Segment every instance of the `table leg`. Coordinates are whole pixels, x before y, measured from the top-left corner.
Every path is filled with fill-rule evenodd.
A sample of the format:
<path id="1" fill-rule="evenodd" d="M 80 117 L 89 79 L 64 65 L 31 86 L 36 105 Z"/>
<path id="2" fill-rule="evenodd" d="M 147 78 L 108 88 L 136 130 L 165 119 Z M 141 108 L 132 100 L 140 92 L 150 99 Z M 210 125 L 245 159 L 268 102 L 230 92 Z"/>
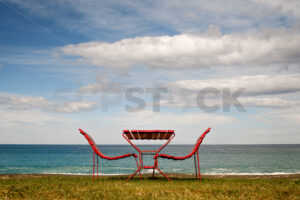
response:
<path id="1" fill-rule="evenodd" d="M 138 170 L 140 179 L 141 181 L 142 178 L 140 171 L 140 168 L 138 164 L 137 159 L 135 157 L 137 167 L 139 171 Z"/>
<path id="2" fill-rule="evenodd" d="M 152 174 L 152 178 L 154 178 L 155 174 L 155 169 L 157 168 L 157 164 L 158 160 L 156 159 L 155 158 L 154 164 L 153 173 Z"/>
<path id="3" fill-rule="evenodd" d="M 158 168 L 156 168 L 161 174 L 171 182 L 173 181 L 164 173 Z"/>
<path id="4" fill-rule="evenodd" d="M 136 158 L 135 157 L 136 164 L 137 166 L 137 170 L 126 180 L 129 181 L 138 171 L 139 173 L 140 181 L 142 178 L 140 171 L 141 169 L 138 163 Z"/>
<path id="5" fill-rule="evenodd" d="M 136 170 L 127 180 L 128 181 L 138 172 L 140 172 L 140 169 Z M 141 178 L 141 177 L 140 176 L 140 178 Z"/>
<path id="6" fill-rule="evenodd" d="M 152 178 L 154 178 L 155 172 L 155 168 L 153 169 Z"/>

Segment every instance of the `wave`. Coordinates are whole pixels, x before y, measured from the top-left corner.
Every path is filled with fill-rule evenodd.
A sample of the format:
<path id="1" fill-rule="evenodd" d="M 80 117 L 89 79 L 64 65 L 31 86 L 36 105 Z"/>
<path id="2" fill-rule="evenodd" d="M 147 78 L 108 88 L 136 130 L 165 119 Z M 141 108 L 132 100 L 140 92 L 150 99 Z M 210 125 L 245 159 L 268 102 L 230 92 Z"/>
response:
<path id="1" fill-rule="evenodd" d="M 263 172 L 259 173 L 260 172 L 246 173 L 233 172 L 231 173 L 221 173 L 215 172 L 205 173 L 201 175 L 287 175 L 300 174 L 300 171 L 296 172 L 292 172 L 294 173 L 288 172 L 265 172 L 267 173 Z"/>
<path id="2" fill-rule="evenodd" d="M 237 172 L 227 173 L 217 173 L 213 172 L 209 173 L 201 173 L 201 175 L 222 175 L 226 176 L 231 175 L 243 175 L 245 176 L 250 175 L 248 176 L 255 175 L 289 175 L 300 174 L 300 171 L 292 173 L 288 172 L 280 172 L 256 173 L 258 172 L 252 173 L 241 173 Z M 44 172 L 40 174 L 60 175 L 85 175 L 90 176 L 93 174 L 87 173 L 50 173 Z M 133 173 L 115 173 L 117 174 L 111 173 L 99 173 L 99 175 L 110 176 L 126 175 L 130 175 Z M 151 173 L 154 171 L 151 169 L 146 169 L 141 171 L 143 172 L 141 173 Z M 192 175 L 191 173 L 181 173 L 184 174 Z M 24 174 L 32 174 L 30 173 L 21 173 Z M 158 173 L 157 171 L 156 169 L 156 173 Z"/>
<path id="3" fill-rule="evenodd" d="M 41 173 L 38 174 L 52 175 L 83 175 L 90 176 L 94 174 L 86 173 L 55 173 L 49 172 L 51 173 L 45 172 Z M 99 176 L 103 175 L 107 176 L 111 176 L 124 175 L 129 175 L 127 174 L 112 174 L 106 173 L 108 174 L 102 173 L 98 173 Z M 24 174 L 32 174 L 30 173 L 21 173 Z"/>

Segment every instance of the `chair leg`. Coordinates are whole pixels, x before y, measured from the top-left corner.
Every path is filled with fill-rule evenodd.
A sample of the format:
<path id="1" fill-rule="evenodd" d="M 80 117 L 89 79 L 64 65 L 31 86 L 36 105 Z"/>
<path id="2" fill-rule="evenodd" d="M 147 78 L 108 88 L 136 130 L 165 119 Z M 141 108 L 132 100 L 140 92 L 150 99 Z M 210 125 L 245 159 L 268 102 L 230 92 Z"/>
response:
<path id="1" fill-rule="evenodd" d="M 198 168 L 199 178 L 198 176 L 200 182 L 201 180 L 200 168 L 199 155 L 199 151 L 197 151 L 197 156 L 198 164 Z"/>
<path id="2" fill-rule="evenodd" d="M 195 170 L 195 174 L 197 180 L 198 177 L 197 167 L 196 158 L 196 152 L 194 155 L 194 160 Z"/>
<path id="3" fill-rule="evenodd" d="M 93 180 L 94 182 L 94 178 L 95 166 L 95 152 L 93 150 Z"/>
<path id="4" fill-rule="evenodd" d="M 139 158 L 140 168 L 144 167 L 143 166 L 143 160 L 142 156 L 143 156 L 140 152 L 139 154 Z"/>
<path id="5" fill-rule="evenodd" d="M 98 154 L 97 157 L 97 180 L 98 178 L 98 167 L 99 163 L 98 158 Z"/>

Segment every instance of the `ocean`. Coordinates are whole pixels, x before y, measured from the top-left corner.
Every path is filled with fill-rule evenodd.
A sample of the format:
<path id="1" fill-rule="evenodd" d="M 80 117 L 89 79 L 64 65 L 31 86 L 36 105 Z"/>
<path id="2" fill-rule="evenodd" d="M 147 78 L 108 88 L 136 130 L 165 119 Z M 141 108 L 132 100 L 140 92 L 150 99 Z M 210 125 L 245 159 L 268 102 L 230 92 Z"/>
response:
<path id="1" fill-rule="evenodd" d="M 204 145 L 200 145 L 200 159 L 201 173 L 214 175 L 221 174 L 251 175 L 264 174 L 291 174 L 300 173 L 300 145 Z M 88 145 L 0 145 L 0 174 L 30 174 L 34 173 L 43 174 L 92 174 L 92 148 Z M 101 159 L 99 161 L 100 168 L 98 173 L 107 175 L 114 174 L 128 174 L 133 173 L 136 169 L 136 164 L 133 157 L 123 159 L 110 161 Z M 193 157 L 183 161 L 176 161 L 159 158 L 159 167 L 165 172 L 176 173 L 194 173 L 194 162 Z M 135 151 L 130 145 L 98 145 L 99 149 L 106 155 L 111 156 L 117 156 L 123 154 L 130 153 Z M 193 145 L 169 145 L 160 153 L 182 156 L 191 151 Z M 153 156 L 144 156 L 144 165 L 153 165 Z M 142 148 L 147 149 L 156 149 L 161 146 L 155 145 L 143 145 Z M 143 172 L 150 172 L 150 170 Z"/>

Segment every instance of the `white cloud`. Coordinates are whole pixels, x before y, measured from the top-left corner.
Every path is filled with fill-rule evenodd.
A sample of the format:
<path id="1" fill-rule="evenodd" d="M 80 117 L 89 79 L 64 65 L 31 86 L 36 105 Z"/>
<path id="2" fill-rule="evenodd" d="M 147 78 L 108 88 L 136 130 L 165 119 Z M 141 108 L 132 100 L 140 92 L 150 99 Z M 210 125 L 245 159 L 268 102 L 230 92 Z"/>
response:
<path id="1" fill-rule="evenodd" d="M 114 81 L 114 82 L 112 81 L 108 78 L 104 76 L 100 76 L 102 77 L 98 77 L 96 82 L 89 84 L 80 88 L 79 91 L 79 92 L 84 93 L 90 93 L 107 92 L 121 92 L 122 88 L 124 87 L 124 83 L 122 83 Z"/>
<path id="2" fill-rule="evenodd" d="M 91 110 L 95 108 L 97 104 L 94 102 L 88 102 L 84 101 L 78 102 L 66 102 L 58 104 L 54 102 L 52 102 L 48 100 L 43 97 L 20 96 L 12 96 L 8 97 L 0 96 L 0 104 L 4 105 L 7 108 L 13 110 L 19 110 L 38 109 L 42 109 L 47 111 L 62 112 L 67 112 L 67 113 L 84 111 L 89 110 Z"/>
<path id="3" fill-rule="evenodd" d="M 205 88 L 213 88 L 217 89 L 222 92 L 223 88 L 228 88 L 234 92 L 240 88 L 244 88 L 245 90 L 242 95 L 267 95 L 287 93 L 291 93 L 300 91 L 300 74 L 278 74 L 276 75 L 264 75 L 244 76 L 240 76 L 228 78 L 220 79 L 193 80 L 187 80 L 177 81 L 165 84 L 164 86 L 173 90 L 180 91 L 180 90 L 197 92 Z"/>
<path id="4" fill-rule="evenodd" d="M 272 110 L 256 114 L 252 116 L 256 121 L 256 123 L 261 123 L 265 128 L 259 131 L 268 133 L 266 138 L 262 140 L 268 141 L 268 140 L 273 142 L 271 143 L 278 143 L 299 144 L 300 140 L 299 134 L 300 124 L 300 107 L 296 108 L 291 108 L 276 110 Z M 272 140 L 278 137 L 277 141 L 278 142 L 276 142 Z M 282 140 L 278 140 L 279 138 Z"/>
<path id="5" fill-rule="evenodd" d="M 67 121 L 63 118 L 54 115 L 50 113 L 43 112 L 38 110 L 7 110 L 1 109 L 0 112 L 0 119 L 1 119 L 0 123 L 2 128 L 4 127 L 9 128 L 22 128 L 22 125 L 33 126 L 42 126 L 49 123 L 58 121 L 63 122 L 63 123 Z"/>
<path id="6" fill-rule="evenodd" d="M 121 116 L 113 117 L 109 117 L 108 120 L 113 120 L 116 125 L 120 125 L 126 127 L 130 129 L 141 128 L 145 128 L 149 127 L 160 129 L 174 129 L 171 127 L 178 126 L 185 126 L 199 124 L 200 121 L 202 125 L 203 124 L 208 124 L 206 125 L 212 124 L 217 125 L 230 123 L 235 121 L 235 118 L 228 116 L 219 115 L 217 114 L 197 112 L 191 113 L 181 113 L 175 115 L 171 113 L 160 113 L 154 112 L 147 110 L 142 111 L 138 112 L 131 113 L 133 112 L 127 112 Z M 213 121 L 210 119 L 214 119 Z"/>
<path id="7" fill-rule="evenodd" d="M 258 107 L 264 107 L 281 108 L 286 108 L 291 107 L 300 106 L 300 100 L 287 100 L 279 98 L 256 98 L 250 97 L 246 98 L 239 98 L 240 103 L 245 106 Z"/>
<path id="8" fill-rule="evenodd" d="M 210 106 L 219 105 L 219 106 L 231 104 L 230 98 L 224 98 L 224 91 L 225 89 L 230 91 L 230 96 L 237 92 L 239 89 L 244 88 L 243 92 L 237 94 L 237 100 L 245 107 L 255 107 L 278 108 L 296 107 L 300 105 L 299 98 L 295 99 L 295 98 L 300 90 L 300 74 L 281 74 L 277 75 L 265 75 L 241 76 L 229 78 L 217 79 L 195 80 L 184 80 L 163 84 L 161 86 L 168 88 L 170 96 L 162 102 L 162 105 L 181 107 L 199 107 L 203 106 L 201 102 L 198 102 L 197 98 L 200 93 L 204 95 L 204 105 Z M 279 98 L 278 95 L 283 95 L 285 94 L 290 94 L 289 99 Z M 208 93 L 204 93 L 207 88 Z M 218 92 L 217 94 L 210 92 Z"/>
<path id="9" fill-rule="evenodd" d="M 268 65 L 298 65 L 300 60 L 300 34 L 295 31 L 283 29 L 264 29 L 260 32 L 255 33 L 222 35 L 214 29 L 204 34 L 195 35 L 183 34 L 172 36 L 146 37 L 141 37 L 125 39 L 112 43 L 94 41 L 75 45 L 68 45 L 61 48 L 62 55 L 73 56 L 79 56 L 78 61 L 101 67 L 126 68 L 136 65 L 144 65 L 151 68 L 173 69 L 188 68 L 199 68 L 217 66 L 255 66 L 259 65 L 263 66 Z"/>
<path id="10" fill-rule="evenodd" d="M 84 111 L 91 110 L 95 109 L 97 104 L 94 102 L 68 102 L 63 104 L 57 105 L 55 105 L 49 110 L 53 111 L 51 110 L 58 112 L 65 112 L 69 113 L 74 112 L 79 112 Z"/>
<path id="11" fill-rule="evenodd" d="M 279 12 L 288 16 L 294 16 L 298 18 L 300 17 L 300 2 L 296 0 L 287 0 L 289 1 L 283 0 L 263 0 L 265 1 L 257 0 L 251 0 L 254 2 L 258 4 L 261 4 L 265 6 L 270 9 L 274 10 L 274 12 Z"/>
<path id="12" fill-rule="evenodd" d="M 44 98 L 43 97 L 39 97 L 21 96 L 16 96 L 6 97 L 0 96 L 0 104 L 1 104 L 9 106 L 9 108 L 18 110 L 19 109 L 23 109 L 38 108 L 47 108 L 52 106 L 52 103 Z"/>
<path id="13" fill-rule="evenodd" d="M 3 109 L 0 106 L 0 121 L 1 143 L 4 144 L 71 144 L 77 144 L 81 143 L 86 144 L 81 135 L 76 136 L 78 129 L 82 122 L 85 115 L 84 113 L 80 114 L 81 118 L 76 120 L 73 116 L 67 115 L 58 115 L 57 113 L 49 112 L 45 112 L 41 110 L 36 110 L 32 109 L 28 110 L 13 110 Z"/>
<path id="14" fill-rule="evenodd" d="M 288 100 L 279 98 L 267 97 L 240 97 L 236 99 L 244 108 L 247 107 L 253 107 L 274 108 L 286 108 L 300 106 L 300 100 Z M 180 107 L 188 109 L 188 108 L 193 107 L 205 108 L 208 107 L 217 106 L 221 109 L 222 106 L 235 106 L 234 102 L 226 101 L 221 100 L 223 99 L 204 99 L 204 105 L 197 102 L 197 101 L 196 97 L 192 98 L 192 96 L 185 98 L 186 99 L 176 96 L 178 97 L 173 97 L 172 101 L 163 100 L 161 103 L 162 106 L 176 107 Z"/>

